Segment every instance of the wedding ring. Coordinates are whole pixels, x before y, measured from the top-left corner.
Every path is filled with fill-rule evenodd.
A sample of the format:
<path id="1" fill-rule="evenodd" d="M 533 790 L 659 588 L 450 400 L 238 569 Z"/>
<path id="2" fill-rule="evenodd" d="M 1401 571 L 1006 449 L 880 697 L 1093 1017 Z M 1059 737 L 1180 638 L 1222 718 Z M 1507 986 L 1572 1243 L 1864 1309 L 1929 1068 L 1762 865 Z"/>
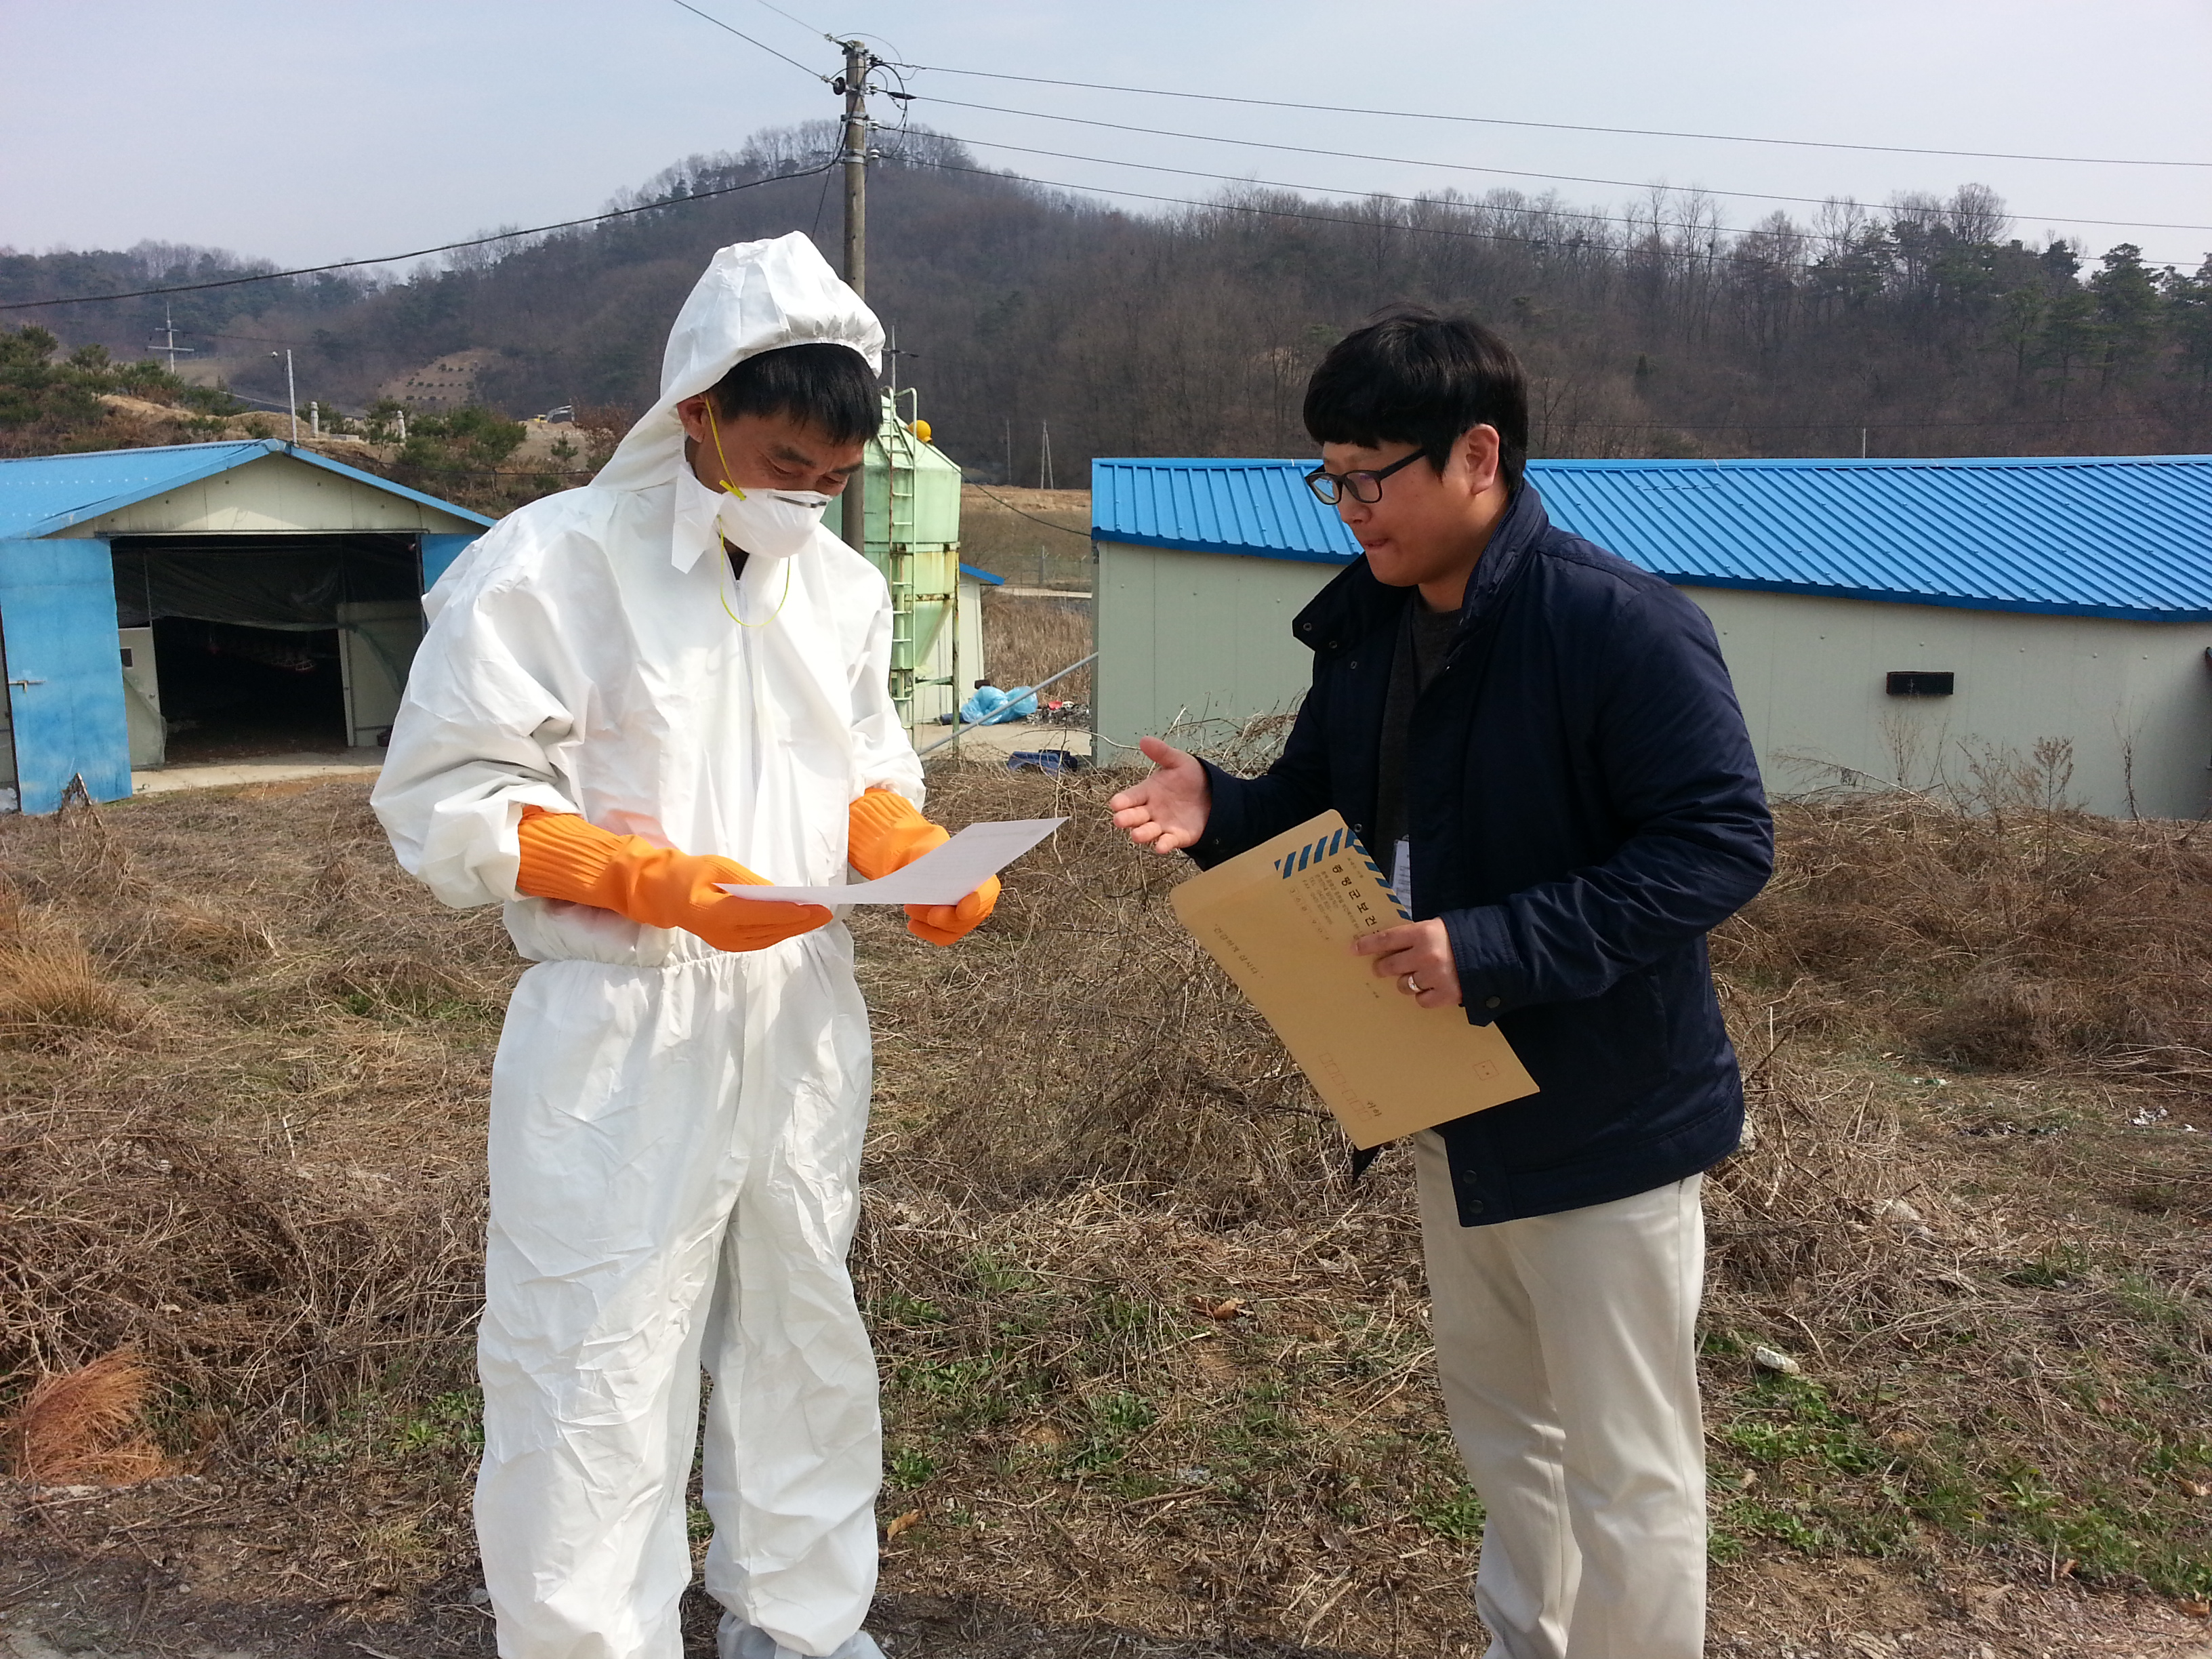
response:
<path id="1" fill-rule="evenodd" d="M 1424 989 L 1417 982 L 1413 974 L 1409 973 L 1403 976 L 1405 988 L 1410 993 L 1418 996 Z"/>

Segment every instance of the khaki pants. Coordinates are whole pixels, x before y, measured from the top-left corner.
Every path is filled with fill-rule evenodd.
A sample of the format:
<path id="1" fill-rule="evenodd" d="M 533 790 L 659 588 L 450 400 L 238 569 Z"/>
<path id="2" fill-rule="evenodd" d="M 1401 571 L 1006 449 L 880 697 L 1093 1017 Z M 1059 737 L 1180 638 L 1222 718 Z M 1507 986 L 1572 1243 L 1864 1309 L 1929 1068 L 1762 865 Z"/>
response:
<path id="1" fill-rule="evenodd" d="M 1704 1234 L 1700 1176 L 1604 1205 L 1482 1227 L 1459 1225 L 1443 1140 L 1429 1132 L 1416 1137 L 1415 1155 L 1438 1369 L 1452 1430 L 1486 1515 L 1475 1594 L 1476 1611 L 1492 1633 L 1492 1659 L 1698 1659 L 1703 1650 L 1706 1549 L 1704 1456 L 1695 1364 L 1695 1323 L 1703 1280 Z"/>

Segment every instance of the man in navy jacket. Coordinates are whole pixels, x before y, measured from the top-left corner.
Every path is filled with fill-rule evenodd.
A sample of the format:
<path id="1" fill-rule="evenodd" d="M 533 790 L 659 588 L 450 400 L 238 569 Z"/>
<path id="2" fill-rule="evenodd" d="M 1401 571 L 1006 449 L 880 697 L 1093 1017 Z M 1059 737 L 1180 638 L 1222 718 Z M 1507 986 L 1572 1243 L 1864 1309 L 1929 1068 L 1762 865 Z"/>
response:
<path id="1" fill-rule="evenodd" d="M 1711 985 L 1704 936 L 1756 893 L 1771 872 L 1771 830 L 1751 746 L 1710 623 L 1668 584 L 1551 525 L 1524 470 L 1526 380 L 1507 346 L 1480 325 L 1406 307 L 1346 337 L 1313 375 L 1304 413 L 1324 459 L 1308 483 L 1337 509 L 1364 550 L 1297 618 L 1295 634 L 1314 653 L 1313 683 L 1280 760 L 1246 780 L 1147 738 L 1154 774 L 1110 803 L 1134 842 L 1211 866 L 1334 806 L 1356 829 L 1413 918 L 1357 946 L 1423 1007 L 1501 1027 L 1540 1092 L 1425 1131 L 1413 1140 L 1440 1375 L 1455 1436 L 1487 1514 L 1475 1600 L 1502 1659 L 1692 1659 L 1702 1652 L 1706 1535 L 1693 1331 L 1703 1276 L 1702 1172 L 1736 1146 L 1743 1121 L 1741 1077 Z"/>

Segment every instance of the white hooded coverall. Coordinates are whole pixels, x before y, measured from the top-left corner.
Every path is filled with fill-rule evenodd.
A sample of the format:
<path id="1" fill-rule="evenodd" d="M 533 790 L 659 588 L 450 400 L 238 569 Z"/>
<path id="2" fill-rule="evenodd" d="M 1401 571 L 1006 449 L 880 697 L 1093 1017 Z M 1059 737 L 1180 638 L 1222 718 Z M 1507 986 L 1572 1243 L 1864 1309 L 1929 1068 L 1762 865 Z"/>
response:
<path id="1" fill-rule="evenodd" d="M 680 312 L 666 349 L 660 397 L 592 484 L 522 507 L 483 537 L 439 583 L 374 803 L 404 866 L 455 908 L 497 902 L 528 969 L 513 996 L 491 1085 L 486 1306 L 478 1339 L 486 1437 L 475 1510 L 483 1565 L 506 1659 L 678 1659 L 678 1601 L 690 1577 L 685 1501 L 703 1365 L 714 1379 L 704 1449 L 704 1501 L 714 1525 L 706 1585 L 732 1614 L 801 1654 L 830 1654 L 859 1629 L 874 1590 L 880 1442 L 876 1368 L 846 1266 L 870 1079 L 870 1035 L 842 921 L 754 953 L 724 954 L 689 933 L 518 893 L 518 823 L 528 805 L 690 853 L 726 855 L 774 884 L 820 884 L 845 879 L 848 804 L 874 785 L 921 800 L 921 770 L 887 693 L 891 613 L 884 578 L 824 528 L 787 562 L 753 559 L 733 582 L 715 530 L 716 497 L 690 473 L 675 403 L 710 388 L 741 358 L 793 343 L 841 342 L 879 364 L 879 325 L 801 234 L 721 249 Z"/>

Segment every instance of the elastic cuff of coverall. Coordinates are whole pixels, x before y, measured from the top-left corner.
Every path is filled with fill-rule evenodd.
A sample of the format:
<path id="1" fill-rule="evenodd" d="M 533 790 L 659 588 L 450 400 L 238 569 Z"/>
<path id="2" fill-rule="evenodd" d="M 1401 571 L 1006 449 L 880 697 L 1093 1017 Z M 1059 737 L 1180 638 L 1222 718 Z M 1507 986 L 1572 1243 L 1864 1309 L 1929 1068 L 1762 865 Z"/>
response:
<path id="1" fill-rule="evenodd" d="M 1527 975 L 1510 938 L 1508 913 L 1503 906 L 1480 906 L 1449 911 L 1443 915 L 1462 991 L 1462 1005 L 1469 1023 L 1479 1025 L 1491 1024 L 1499 1013 L 1511 1011 L 1527 1001 Z"/>
<path id="2" fill-rule="evenodd" d="M 1241 850 L 1244 816 L 1238 805 L 1238 786 L 1242 781 L 1212 762 L 1200 758 L 1207 777 L 1210 805 L 1208 821 L 1198 842 L 1184 849 L 1188 856 L 1202 869 L 1212 867 Z"/>
<path id="3" fill-rule="evenodd" d="M 924 804 L 915 792 L 921 787 L 915 781 L 894 777 L 879 777 L 865 782 L 863 788 L 865 793 L 888 793 L 907 800 L 919 811 Z"/>
<path id="4" fill-rule="evenodd" d="M 531 896 L 590 904 L 598 903 L 596 888 L 619 851 L 623 839 L 591 824 L 578 815 L 551 813 L 534 805 L 526 805 L 518 831 L 520 855 L 516 883 L 518 890 Z"/>
<path id="5" fill-rule="evenodd" d="M 865 879 L 875 880 L 889 874 L 949 839 L 948 832 L 923 817 L 919 810 L 903 796 L 888 790 L 871 790 L 853 801 L 849 808 L 848 861 Z"/>

